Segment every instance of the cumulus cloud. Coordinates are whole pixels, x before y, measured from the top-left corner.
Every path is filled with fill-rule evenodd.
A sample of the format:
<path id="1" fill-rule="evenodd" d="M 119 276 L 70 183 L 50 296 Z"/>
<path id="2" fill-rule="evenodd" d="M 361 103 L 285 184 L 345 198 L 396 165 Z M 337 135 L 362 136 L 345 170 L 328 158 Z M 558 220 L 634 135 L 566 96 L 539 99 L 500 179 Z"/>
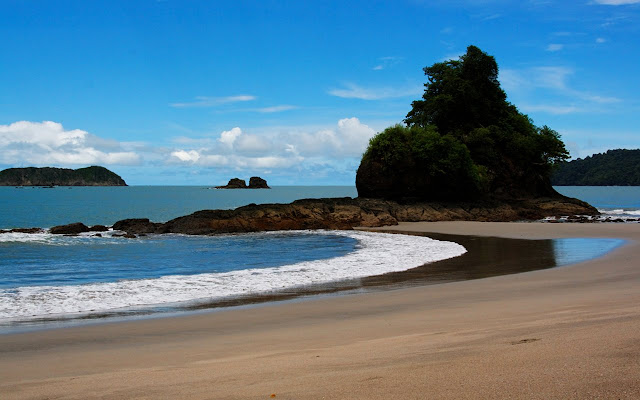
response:
<path id="1" fill-rule="evenodd" d="M 352 117 L 339 120 L 336 126 L 332 128 L 323 129 L 312 132 L 304 132 L 286 135 L 287 144 L 294 150 L 303 156 L 333 158 L 359 157 L 365 150 L 370 138 L 374 136 L 376 132 L 368 126 L 361 123 L 358 118 Z"/>
<path id="2" fill-rule="evenodd" d="M 175 143 L 185 146 L 194 145 L 199 147 L 193 148 L 186 147 L 172 150 L 167 160 L 168 163 L 206 167 L 223 167 L 239 169 L 269 170 L 282 168 L 301 167 L 306 163 L 324 160 L 330 162 L 358 159 L 365 150 L 370 138 L 377 132 L 355 117 L 340 119 L 334 127 L 307 131 L 295 128 L 260 134 L 243 132 L 242 128 L 236 127 L 230 130 L 221 132 L 218 138 L 206 141 L 181 139 Z"/>
<path id="3" fill-rule="evenodd" d="M 141 163 L 141 157 L 133 151 L 126 151 L 121 143 L 113 140 L 101 138 L 79 129 L 65 130 L 62 124 L 50 121 L 39 122 L 20 121 L 7 125 L 0 125 L 0 163 L 11 165 L 77 165 L 96 164 L 119 165 L 133 165 Z"/>
<path id="4" fill-rule="evenodd" d="M 200 155 L 197 151 L 193 150 L 189 151 L 181 150 L 177 150 L 179 151 L 173 151 L 170 155 L 171 157 L 183 162 L 187 162 L 194 163 L 198 161 L 200 157 Z"/>
<path id="5" fill-rule="evenodd" d="M 240 128 L 239 127 L 235 127 L 231 129 L 232 130 L 222 132 L 219 139 L 218 140 L 222 143 L 230 147 L 232 147 L 234 142 L 238 136 L 242 134 L 242 132 Z"/>
<path id="6" fill-rule="evenodd" d="M 234 149 L 239 153 L 247 155 L 262 155 L 271 151 L 272 149 L 272 145 L 271 141 L 267 138 L 256 135 L 246 134 L 239 137 L 237 141 L 234 145 Z"/>

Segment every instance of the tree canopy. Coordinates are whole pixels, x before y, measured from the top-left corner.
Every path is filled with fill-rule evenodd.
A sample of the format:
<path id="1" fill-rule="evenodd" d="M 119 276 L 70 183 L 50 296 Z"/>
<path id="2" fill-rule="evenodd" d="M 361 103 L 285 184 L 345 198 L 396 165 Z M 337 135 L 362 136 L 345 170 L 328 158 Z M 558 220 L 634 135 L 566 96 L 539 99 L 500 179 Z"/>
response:
<path id="1" fill-rule="evenodd" d="M 466 54 L 459 59 L 437 63 L 424 68 L 427 81 L 422 99 L 414 101 L 405 121 L 407 128 L 396 126 L 388 128 L 372 139 L 365 153 L 356 178 L 356 185 L 361 196 L 398 198 L 404 197 L 465 199 L 485 195 L 514 197 L 555 195 L 549 179 L 554 165 L 567 159 L 568 153 L 558 133 L 547 126 L 536 127 L 528 116 L 519 112 L 509 101 L 498 80 L 498 66 L 494 58 L 474 46 L 468 46 Z M 408 175 L 422 182 L 409 185 L 405 182 Z M 375 189 L 383 181 L 392 186 L 385 189 Z"/>
<path id="2" fill-rule="evenodd" d="M 561 164 L 552 177 L 552 184 L 560 186 L 640 186 L 640 150 L 616 149 L 618 150 L 609 150 L 605 153 L 595 154 L 591 156 Z"/>

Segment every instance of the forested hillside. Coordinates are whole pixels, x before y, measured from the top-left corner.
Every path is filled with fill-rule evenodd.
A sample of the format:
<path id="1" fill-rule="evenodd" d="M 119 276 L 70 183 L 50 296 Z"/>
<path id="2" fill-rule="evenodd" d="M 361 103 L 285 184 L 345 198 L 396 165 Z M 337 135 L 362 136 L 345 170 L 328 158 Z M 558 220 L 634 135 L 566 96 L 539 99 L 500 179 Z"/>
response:
<path id="1" fill-rule="evenodd" d="M 616 149 L 584 158 L 562 163 L 552 176 L 552 184 L 558 186 L 640 186 L 640 149 L 636 150 Z"/>

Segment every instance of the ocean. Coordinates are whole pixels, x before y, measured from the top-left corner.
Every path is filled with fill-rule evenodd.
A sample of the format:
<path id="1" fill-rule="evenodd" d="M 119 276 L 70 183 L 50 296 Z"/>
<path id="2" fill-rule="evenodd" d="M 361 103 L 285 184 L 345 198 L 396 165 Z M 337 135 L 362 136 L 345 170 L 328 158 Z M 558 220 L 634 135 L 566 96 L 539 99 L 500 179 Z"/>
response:
<path id="1" fill-rule="evenodd" d="M 82 321 L 115 317 L 150 315 L 227 303 L 231 300 L 299 293 L 337 290 L 343 281 L 356 288 L 368 277 L 405 271 L 465 254 L 467 249 L 453 240 L 435 240 L 427 237 L 346 231 L 294 231 L 194 237 L 181 235 L 151 235 L 133 240 L 113 236 L 113 232 L 105 232 L 101 238 L 86 234 L 73 237 L 55 235 L 10 233 L 0 235 L 0 332 L 22 327 L 41 327 L 64 321 Z M 356 197 L 355 187 L 275 187 L 269 190 L 217 190 L 206 187 L 135 186 L 131 187 L 86 187 L 24 188 L 0 187 L 0 229 L 20 227 L 47 227 L 74 222 L 109 225 L 120 219 L 145 217 L 161 222 L 202 209 L 228 209 L 252 203 L 284 203 L 303 198 L 334 197 Z M 560 187 L 559 192 L 590 202 L 609 215 L 640 216 L 640 188 L 576 188 Z M 602 254 L 621 243 L 610 240 L 564 239 L 541 244 L 553 260 L 545 267 L 563 265 Z"/>

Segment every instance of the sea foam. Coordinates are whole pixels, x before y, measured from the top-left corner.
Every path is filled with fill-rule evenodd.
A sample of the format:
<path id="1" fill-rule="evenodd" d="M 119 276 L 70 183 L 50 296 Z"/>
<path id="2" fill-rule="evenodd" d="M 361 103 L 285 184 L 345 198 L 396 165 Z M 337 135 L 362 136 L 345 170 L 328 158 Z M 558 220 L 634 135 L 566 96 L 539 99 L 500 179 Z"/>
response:
<path id="1" fill-rule="evenodd" d="M 317 233 L 351 237 L 359 241 L 355 251 L 341 257 L 297 263 L 278 267 L 247 269 L 221 273 L 208 273 L 193 275 L 173 275 L 150 279 L 126 280 L 112 282 L 62 286 L 27 286 L 0 290 L 0 319 L 7 321 L 29 320 L 35 318 L 47 318 L 72 314 L 86 314 L 113 311 L 118 309 L 143 308 L 170 303 L 214 301 L 243 295 L 266 294 L 303 286 L 357 278 L 407 270 L 429 263 L 461 255 L 466 252 L 464 247 L 456 243 L 436 240 L 419 236 L 351 231 L 294 231 L 284 233 L 289 235 Z M 54 240 L 49 236 L 43 236 L 41 240 Z M 284 232 L 270 232 L 263 235 L 280 234 Z"/>

